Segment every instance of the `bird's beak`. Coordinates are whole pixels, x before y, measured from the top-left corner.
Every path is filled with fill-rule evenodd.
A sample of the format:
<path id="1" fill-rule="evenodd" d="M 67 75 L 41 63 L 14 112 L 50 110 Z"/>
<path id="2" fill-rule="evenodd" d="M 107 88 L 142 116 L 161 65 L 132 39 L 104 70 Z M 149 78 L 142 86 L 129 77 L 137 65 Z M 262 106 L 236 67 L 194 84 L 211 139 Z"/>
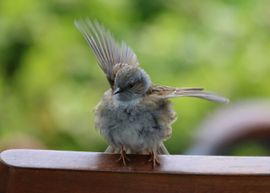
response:
<path id="1" fill-rule="evenodd" d="M 120 88 L 117 88 L 113 91 L 113 95 L 115 95 L 121 92 L 121 89 Z"/>

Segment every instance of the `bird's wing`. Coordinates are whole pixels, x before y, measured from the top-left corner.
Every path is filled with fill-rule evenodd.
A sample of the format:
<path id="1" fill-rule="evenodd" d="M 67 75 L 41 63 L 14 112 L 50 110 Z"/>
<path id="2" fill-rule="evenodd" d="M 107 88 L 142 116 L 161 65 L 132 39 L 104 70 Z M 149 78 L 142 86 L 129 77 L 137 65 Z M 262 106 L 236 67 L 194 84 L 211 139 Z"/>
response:
<path id="1" fill-rule="evenodd" d="M 79 20 L 75 21 L 75 25 L 80 32 L 81 32 L 85 39 L 97 58 L 98 63 L 100 67 L 106 75 L 109 82 L 112 88 L 114 84 L 114 79 L 117 72 L 123 65 L 129 65 L 138 66 L 139 64 L 135 53 L 128 46 L 125 42 L 118 44 L 113 37 L 112 34 L 96 21 L 92 21 L 88 19 L 84 20 Z M 113 68 L 117 65 L 118 64 L 117 68 Z"/>
<path id="2" fill-rule="evenodd" d="M 195 97 L 205 99 L 211 101 L 222 103 L 228 103 L 229 101 L 227 98 L 217 95 L 213 93 L 203 91 L 203 88 L 177 88 L 165 86 L 157 86 L 153 85 L 149 90 L 149 93 L 147 94 L 154 95 L 155 95 L 162 98 L 166 98 L 183 97 Z"/>

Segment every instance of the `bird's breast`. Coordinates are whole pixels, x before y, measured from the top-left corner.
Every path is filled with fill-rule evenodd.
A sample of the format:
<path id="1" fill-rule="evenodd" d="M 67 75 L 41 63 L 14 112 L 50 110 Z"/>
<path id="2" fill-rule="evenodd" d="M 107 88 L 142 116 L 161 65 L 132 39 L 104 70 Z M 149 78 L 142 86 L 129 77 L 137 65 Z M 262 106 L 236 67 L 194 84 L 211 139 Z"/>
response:
<path id="1" fill-rule="evenodd" d="M 117 95 L 112 97 L 112 101 L 114 106 L 114 108 L 119 108 L 123 109 L 136 108 L 136 104 L 137 106 L 141 101 L 142 99 L 141 98 L 137 98 L 130 100 L 125 101 L 121 100 L 119 100 L 119 98 Z"/>
<path id="2" fill-rule="evenodd" d="M 101 133 L 112 147 L 119 147 L 124 146 L 129 148 L 133 150 L 132 153 L 136 150 L 144 150 L 153 147 L 158 144 L 168 136 L 167 128 L 171 128 L 169 126 L 173 118 L 170 115 L 170 109 L 168 103 L 160 101 L 154 100 L 147 100 L 143 99 L 139 101 L 134 101 L 124 102 L 113 99 L 111 92 L 107 92 L 102 100 L 99 104 L 96 109 L 96 126 L 101 132 Z"/>

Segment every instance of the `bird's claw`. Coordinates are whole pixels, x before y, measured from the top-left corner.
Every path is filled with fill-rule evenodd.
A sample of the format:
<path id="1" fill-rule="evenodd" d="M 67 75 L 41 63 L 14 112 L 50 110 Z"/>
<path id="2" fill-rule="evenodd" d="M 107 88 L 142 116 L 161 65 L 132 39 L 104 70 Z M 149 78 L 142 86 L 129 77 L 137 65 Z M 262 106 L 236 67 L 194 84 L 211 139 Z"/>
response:
<path id="1" fill-rule="evenodd" d="M 147 161 L 152 162 L 152 165 L 154 169 L 157 165 L 160 165 L 160 162 L 158 158 L 156 153 L 152 152 L 150 152 L 150 159 Z"/>
<path id="2" fill-rule="evenodd" d="M 130 159 L 128 158 L 126 153 L 125 150 L 122 149 L 120 153 L 120 156 L 118 160 L 116 161 L 118 162 L 122 161 L 123 165 L 126 166 L 127 165 L 127 161 L 130 161 Z"/>

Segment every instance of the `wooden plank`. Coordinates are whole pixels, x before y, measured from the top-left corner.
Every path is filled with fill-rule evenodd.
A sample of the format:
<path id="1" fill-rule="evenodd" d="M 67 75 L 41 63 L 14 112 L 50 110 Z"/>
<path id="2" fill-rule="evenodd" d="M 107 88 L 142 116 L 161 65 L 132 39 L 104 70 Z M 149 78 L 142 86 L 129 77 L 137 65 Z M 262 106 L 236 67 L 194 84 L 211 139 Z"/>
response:
<path id="1" fill-rule="evenodd" d="M 161 166 L 153 169 L 148 161 L 148 157 L 143 155 L 129 155 L 131 162 L 125 167 L 116 161 L 119 155 L 115 155 L 99 153 L 62 151 L 30 150 L 9 150 L 1 153 L 0 176 L 6 183 L 0 182 L 0 193 L 43 193 L 47 192 L 54 193 L 101 193 L 128 192 L 132 193 L 149 192 L 162 193 L 160 192 L 201 193 L 239 193 L 248 192 L 265 193 L 270 192 L 270 157 L 237 157 L 215 156 L 195 156 L 173 155 L 166 155 L 160 156 Z"/>
<path id="2" fill-rule="evenodd" d="M 8 176 L 8 166 L 3 163 L 1 159 L 0 160 L 0 193 L 5 193 L 6 191 Z"/>

